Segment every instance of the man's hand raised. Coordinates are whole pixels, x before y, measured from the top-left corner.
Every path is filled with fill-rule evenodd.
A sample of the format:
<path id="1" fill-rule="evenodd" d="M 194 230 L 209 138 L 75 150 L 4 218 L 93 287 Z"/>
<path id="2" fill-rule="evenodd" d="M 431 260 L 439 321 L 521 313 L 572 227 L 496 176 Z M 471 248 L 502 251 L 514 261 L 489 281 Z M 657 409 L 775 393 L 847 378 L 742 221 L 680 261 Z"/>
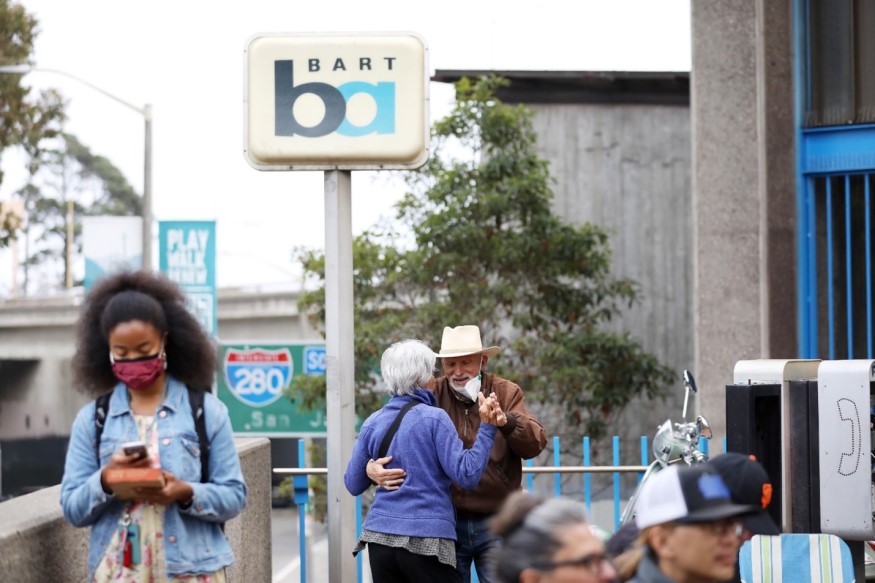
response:
<path id="1" fill-rule="evenodd" d="M 375 483 L 377 487 L 386 490 L 391 491 L 399 489 L 406 476 L 406 472 L 400 468 L 388 469 L 384 467 L 392 460 L 392 456 L 387 456 L 376 460 L 369 460 L 366 467 L 366 472 L 371 481 Z"/>

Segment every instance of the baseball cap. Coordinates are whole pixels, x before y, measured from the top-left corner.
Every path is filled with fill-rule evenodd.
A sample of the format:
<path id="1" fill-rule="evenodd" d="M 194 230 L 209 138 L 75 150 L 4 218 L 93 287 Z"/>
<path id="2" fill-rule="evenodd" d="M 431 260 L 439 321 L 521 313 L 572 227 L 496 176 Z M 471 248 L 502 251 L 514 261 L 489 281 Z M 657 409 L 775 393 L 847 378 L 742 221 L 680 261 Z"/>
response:
<path id="1" fill-rule="evenodd" d="M 771 517 L 765 510 L 770 503 L 773 491 L 769 476 L 763 466 L 752 456 L 734 452 L 728 452 L 709 459 L 708 463 L 718 471 L 729 489 L 733 499 L 736 503 L 751 505 L 758 507 L 759 511 L 743 518 L 745 526 L 753 535 L 779 535 L 780 531 Z"/>
<path id="2" fill-rule="evenodd" d="M 757 511 L 758 507 L 733 502 L 729 489 L 715 469 L 702 464 L 691 466 L 670 466 L 652 475 L 642 487 L 637 505 L 636 525 L 642 530 L 651 526 L 672 522 L 691 524 L 715 521 L 724 518 L 743 515 Z"/>

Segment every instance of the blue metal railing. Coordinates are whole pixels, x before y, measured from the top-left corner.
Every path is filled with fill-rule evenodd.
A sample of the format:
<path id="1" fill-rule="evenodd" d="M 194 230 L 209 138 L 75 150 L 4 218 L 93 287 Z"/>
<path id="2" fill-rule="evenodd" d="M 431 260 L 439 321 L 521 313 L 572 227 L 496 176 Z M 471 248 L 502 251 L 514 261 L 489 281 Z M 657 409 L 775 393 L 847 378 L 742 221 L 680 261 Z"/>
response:
<path id="1" fill-rule="evenodd" d="M 802 358 L 873 358 L 873 319 L 872 314 L 873 292 L 871 185 L 875 171 L 809 172 L 804 179 L 805 189 L 801 195 L 799 228 L 802 232 L 800 254 L 799 307 L 803 325 L 800 334 L 800 350 Z M 867 126 L 863 130 L 875 141 L 875 127 Z M 807 137 L 809 145 L 824 135 L 820 132 Z M 839 156 L 836 163 L 846 167 L 850 162 Z M 819 297 L 824 297 L 826 302 L 819 302 Z"/>
<path id="2" fill-rule="evenodd" d="M 524 478 L 524 487 L 529 491 L 535 491 L 535 478 L 540 474 L 553 474 L 553 495 L 575 497 L 580 495 L 580 491 L 574 488 L 570 492 L 563 490 L 562 474 L 574 474 L 579 473 L 583 475 L 583 500 L 588 513 L 592 516 L 593 491 L 592 474 L 611 474 L 611 483 L 614 531 L 619 527 L 622 508 L 620 473 L 636 473 L 639 481 L 651 458 L 646 435 L 640 438 L 640 466 L 621 466 L 621 439 L 614 435 L 611 441 L 611 466 L 591 466 L 590 437 L 582 437 L 582 466 L 563 466 L 561 462 L 561 445 L 559 436 L 554 436 L 552 440 L 552 466 L 535 465 L 535 460 L 527 460 L 523 466 Z M 307 537 L 305 522 L 307 503 L 299 503 L 299 543 L 301 583 L 305 583 L 307 566 L 306 559 Z M 295 474 L 296 479 L 316 474 L 327 475 L 326 468 L 303 468 L 304 453 L 303 439 L 299 443 L 299 468 L 294 470 L 278 468 L 273 471 L 279 474 Z M 363 519 L 361 496 L 357 496 L 355 505 L 356 519 L 356 538 L 360 537 Z M 362 583 L 362 553 L 356 557 L 357 565 L 357 582 Z M 700 439 L 700 450 L 707 455 L 709 447 L 707 439 Z M 472 583 L 477 583 L 476 570 L 472 568 Z M 720 441 L 722 451 L 726 451 L 726 438 Z M 552 489 L 543 489 L 537 493 L 541 496 Z M 296 502 L 304 499 L 296 495 Z M 573 486 L 573 482 L 569 481 L 567 486 Z M 543 455 L 548 453 L 546 449 Z"/>

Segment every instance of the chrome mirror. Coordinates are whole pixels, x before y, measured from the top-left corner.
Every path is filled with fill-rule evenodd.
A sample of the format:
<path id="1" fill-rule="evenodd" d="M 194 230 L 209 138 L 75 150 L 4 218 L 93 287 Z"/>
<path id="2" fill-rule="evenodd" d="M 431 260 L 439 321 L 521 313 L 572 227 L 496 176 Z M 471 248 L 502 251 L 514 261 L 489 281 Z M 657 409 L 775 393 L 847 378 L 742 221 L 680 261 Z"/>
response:
<path id="1" fill-rule="evenodd" d="M 712 439 L 712 431 L 708 422 L 704 417 L 698 416 L 696 421 L 696 425 L 699 435 L 708 439 Z"/>

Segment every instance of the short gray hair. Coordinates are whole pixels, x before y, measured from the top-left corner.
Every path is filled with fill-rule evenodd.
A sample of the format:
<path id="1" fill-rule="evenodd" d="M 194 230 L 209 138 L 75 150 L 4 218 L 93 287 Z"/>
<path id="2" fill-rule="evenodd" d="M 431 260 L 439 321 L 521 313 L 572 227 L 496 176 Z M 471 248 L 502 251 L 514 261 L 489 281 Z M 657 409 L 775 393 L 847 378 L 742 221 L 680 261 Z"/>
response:
<path id="1" fill-rule="evenodd" d="M 433 376 L 436 359 L 435 353 L 422 342 L 418 340 L 409 339 L 397 342 L 384 351 L 380 365 L 382 378 L 388 392 L 393 395 L 411 395 L 415 388 L 424 387 Z"/>
<path id="2" fill-rule="evenodd" d="M 501 540 L 500 544 L 491 551 L 490 558 L 494 572 L 500 582 L 518 582 L 520 573 L 525 569 L 540 564 L 549 564 L 562 545 L 557 536 L 559 531 L 567 527 L 588 522 L 585 508 L 582 503 L 568 498 L 556 497 L 544 500 L 532 496 L 519 490 L 508 497 L 503 506 L 491 522 L 491 529 Z"/>

